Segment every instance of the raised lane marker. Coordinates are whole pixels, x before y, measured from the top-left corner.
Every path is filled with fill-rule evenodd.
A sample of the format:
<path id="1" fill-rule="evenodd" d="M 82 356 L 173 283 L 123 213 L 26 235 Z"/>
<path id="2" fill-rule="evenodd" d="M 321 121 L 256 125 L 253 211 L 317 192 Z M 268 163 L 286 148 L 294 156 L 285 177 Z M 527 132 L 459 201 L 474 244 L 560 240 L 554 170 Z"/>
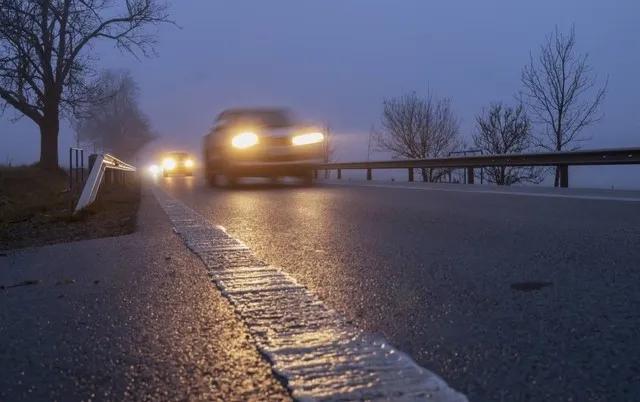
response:
<path id="1" fill-rule="evenodd" d="M 176 231 L 191 250 L 201 258 L 215 284 L 230 301 L 256 341 L 260 351 L 270 362 L 275 373 L 283 378 L 293 397 L 300 401 L 327 400 L 337 401 L 358 400 L 465 402 L 468 398 L 451 388 L 440 377 L 418 365 L 407 355 L 395 349 L 382 338 L 369 335 L 348 324 L 340 314 L 330 309 L 306 288 L 280 269 L 263 263 L 241 242 L 227 234 L 223 227 L 210 224 L 204 217 L 159 189 L 154 187 L 154 194 L 169 217 Z"/>

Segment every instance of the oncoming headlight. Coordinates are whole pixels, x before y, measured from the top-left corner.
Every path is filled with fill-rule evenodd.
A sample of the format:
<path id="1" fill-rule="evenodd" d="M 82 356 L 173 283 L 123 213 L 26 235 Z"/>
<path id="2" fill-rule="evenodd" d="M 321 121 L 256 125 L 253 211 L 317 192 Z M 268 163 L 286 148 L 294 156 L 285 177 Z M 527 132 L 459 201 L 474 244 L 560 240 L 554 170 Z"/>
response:
<path id="1" fill-rule="evenodd" d="M 173 170 L 176 166 L 176 161 L 172 158 L 165 158 L 163 161 L 162 165 L 164 169 L 169 170 Z"/>
<path id="2" fill-rule="evenodd" d="M 303 134 L 292 137 L 292 144 L 296 146 L 301 145 L 305 145 L 317 143 L 324 141 L 324 135 L 319 132 L 314 132 L 312 133 Z"/>
<path id="3" fill-rule="evenodd" d="M 186 159 L 184 162 L 184 166 L 187 168 L 192 168 L 194 165 L 194 163 L 192 159 Z"/>
<path id="4" fill-rule="evenodd" d="M 238 134 L 233 137 L 231 143 L 234 148 L 243 149 L 251 147 L 259 143 L 259 137 L 255 133 L 251 132 L 244 132 L 239 134 Z"/>

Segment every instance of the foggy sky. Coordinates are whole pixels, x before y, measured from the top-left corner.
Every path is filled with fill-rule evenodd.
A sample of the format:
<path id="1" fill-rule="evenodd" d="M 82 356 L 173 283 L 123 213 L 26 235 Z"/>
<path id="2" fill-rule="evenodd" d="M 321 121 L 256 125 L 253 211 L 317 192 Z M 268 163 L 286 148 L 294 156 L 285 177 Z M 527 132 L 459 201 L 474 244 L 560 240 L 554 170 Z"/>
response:
<path id="1" fill-rule="evenodd" d="M 148 114 L 160 138 L 152 147 L 179 147 L 199 152 L 200 142 L 218 112 L 232 106 L 288 105 L 306 119 L 329 124 L 339 139 L 337 158 L 341 160 L 365 159 L 368 132 L 371 126 L 378 123 L 383 99 L 412 91 L 450 97 L 461 122 L 461 134 L 468 139 L 474 129 L 474 117 L 492 101 L 513 102 L 513 95 L 521 89 L 520 76 L 522 67 L 556 25 L 566 32 L 575 22 L 578 50 L 589 52 L 591 65 L 601 79 L 609 78 L 608 94 L 604 104 L 604 119 L 585 133 L 594 139 L 583 148 L 640 146 L 640 2 L 633 0 L 604 2 L 595 0 L 555 1 L 437 1 L 417 0 L 234 1 L 174 0 L 170 13 L 180 27 L 164 26 L 159 31 L 156 58 L 138 60 L 114 50 L 112 45 L 104 42 L 94 50 L 102 56 L 98 68 L 128 68 L 141 87 L 141 108 Z M 27 163 L 38 159 L 39 139 L 37 127 L 25 118 L 16 123 L 8 121 L 17 114 L 9 108 L 0 122 L 0 162 Z M 578 182 L 601 184 L 614 176 L 616 184 L 640 186 L 640 169 L 621 170 L 584 168 Z M 60 147 L 63 156 L 71 141 L 70 129 L 64 127 Z"/>

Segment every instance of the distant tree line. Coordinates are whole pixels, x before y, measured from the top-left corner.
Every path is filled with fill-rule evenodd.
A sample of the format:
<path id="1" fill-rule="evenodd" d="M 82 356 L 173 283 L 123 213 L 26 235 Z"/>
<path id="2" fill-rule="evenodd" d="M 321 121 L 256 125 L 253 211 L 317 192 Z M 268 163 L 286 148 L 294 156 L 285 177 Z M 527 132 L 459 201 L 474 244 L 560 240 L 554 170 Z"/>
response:
<path id="1" fill-rule="evenodd" d="M 581 135 L 584 128 L 601 119 L 600 108 L 606 93 L 607 81 L 600 85 L 588 62 L 588 55 L 577 52 L 574 26 L 566 35 L 556 27 L 541 46 L 537 55 L 530 54 L 529 63 L 523 67 L 521 79 L 522 89 L 515 97 L 514 105 L 494 102 L 476 116 L 474 132 L 471 137 L 474 146 L 485 154 L 513 154 L 540 150 L 559 151 L 578 149 L 581 142 L 588 140 Z M 417 159 L 443 157 L 465 145 L 459 134 L 459 121 L 452 109 L 450 98 L 437 98 L 430 93 L 425 98 L 413 93 L 384 100 L 380 125 L 372 131 L 379 150 L 390 152 L 394 158 Z M 488 182 L 503 185 L 508 185 L 520 183 L 540 183 L 543 179 L 547 170 L 527 167 L 490 167 L 486 169 Z M 440 181 L 447 172 L 442 169 L 422 169 L 423 181 Z M 554 184 L 559 186 L 559 173 L 556 168 Z"/>
<path id="2" fill-rule="evenodd" d="M 137 85 L 128 71 L 106 70 L 100 75 L 95 85 L 92 97 L 87 104 L 74 120 L 73 125 L 79 143 L 92 146 L 94 150 L 99 150 L 112 153 L 126 160 L 131 160 L 140 149 L 154 138 L 149 119 L 140 109 L 138 102 L 139 90 Z"/>

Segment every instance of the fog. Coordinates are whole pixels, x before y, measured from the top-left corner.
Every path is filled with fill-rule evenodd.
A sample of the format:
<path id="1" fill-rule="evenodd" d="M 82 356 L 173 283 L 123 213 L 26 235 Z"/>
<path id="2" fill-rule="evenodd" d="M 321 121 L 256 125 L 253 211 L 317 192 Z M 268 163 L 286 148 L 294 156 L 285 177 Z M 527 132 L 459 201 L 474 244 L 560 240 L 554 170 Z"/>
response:
<path id="1" fill-rule="evenodd" d="M 379 121 L 382 99 L 413 91 L 450 97 L 461 122 L 461 134 L 468 139 L 474 130 L 474 117 L 493 101 L 512 102 L 520 86 L 521 68 L 557 24 L 565 32 L 575 23 L 579 51 L 588 52 L 591 65 L 601 79 L 609 78 L 608 93 L 603 108 L 604 118 L 585 133 L 593 139 L 582 148 L 640 146 L 640 76 L 640 31 L 638 20 L 640 5 L 637 1 L 543 1 L 531 2 L 459 0 L 447 2 L 362 0 L 310 2 L 290 1 L 264 2 L 252 1 L 212 2 L 180 0 L 173 3 L 170 13 L 180 27 L 162 26 L 158 33 L 157 57 L 137 60 L 103 42 L 93 50 L 101 58 L 96 68 L 129 68 L 141 88 L 141 104 L 159 137 L 150 149 L 182 148 L 198 153 L 201 137 L 207 131 L 217 113 L 231 106 L 289 106 L 305 119 L 329 125 L 337 138 L 337 160 L 357 160 L 366 158 L 369 129 Z M 11 121 L 17 114 L 9 107 L 0 121 L 0 163 L 30 163 L 37 160 L 39 149 L 38 129 L 30 120 Z M 636 167 L 614 168 L 575 168 L 571 185 L 609 187 L 640 187 L 640 169 Z M 65 125 L 61 133 L 61 160 L 72 141 L 72 131 Z M 373 159 L 385 159 L 388 155 L 374 154 Z"/>

